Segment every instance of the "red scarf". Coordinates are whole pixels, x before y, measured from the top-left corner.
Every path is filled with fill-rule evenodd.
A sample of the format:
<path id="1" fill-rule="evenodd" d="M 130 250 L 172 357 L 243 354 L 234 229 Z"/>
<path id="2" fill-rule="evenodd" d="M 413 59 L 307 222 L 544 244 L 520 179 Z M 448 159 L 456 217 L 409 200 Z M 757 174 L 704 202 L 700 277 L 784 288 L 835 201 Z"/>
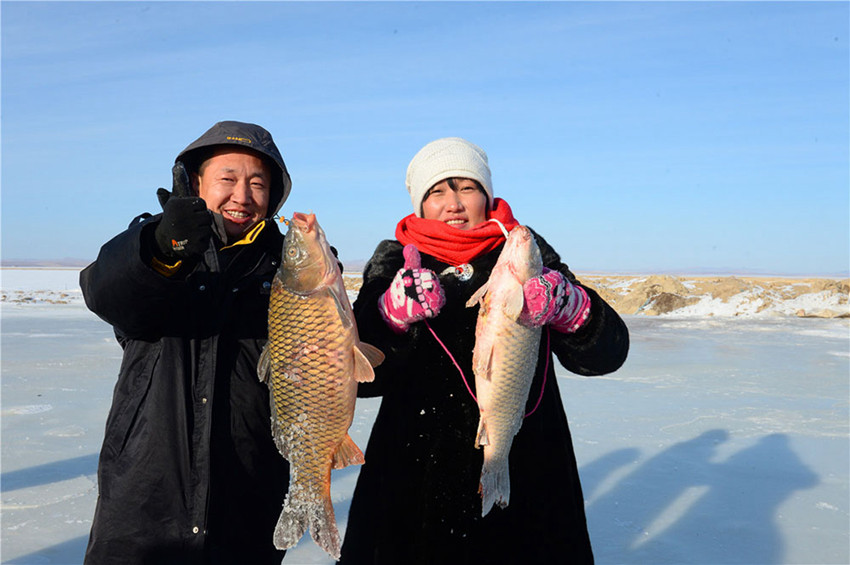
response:
<path id="1" fill-rule="evenodd" d="M 486 221 L 469 230 L 463 230 L 452 227 L 442 221 L 419 218 L 412 214 L 398 222 L 395 234 L 397 239 L 402 245 L 413 244 L 422 252 L 431 255 L 439 260 L 454 266 L 466 263 L 494 249 L 505 241 L 504 233 L 496 222 Z M 487 219 L 499 220 L 509 232 L 520 223 L 513 216 L 510 206 L 502 199 L 494 198 L 494 209 L 487 214 Z"/>

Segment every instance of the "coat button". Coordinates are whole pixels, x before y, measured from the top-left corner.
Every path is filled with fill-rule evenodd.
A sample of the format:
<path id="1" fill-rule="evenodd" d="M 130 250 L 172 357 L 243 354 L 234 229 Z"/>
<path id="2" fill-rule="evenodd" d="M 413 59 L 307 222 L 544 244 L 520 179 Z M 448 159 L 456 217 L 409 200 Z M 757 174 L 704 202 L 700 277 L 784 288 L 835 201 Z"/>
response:
<path id="1" fill-rule="evenodd" d="M 208 401 L 209 400 L 205 397 L 204 396 L 201 400 L 202 404 L 206 404 Z"/>
<path id="2" fill-rule="evenodd" d="M 200 291 L 204 291 L 206 290 L 206 286 L 204 285 L 200 285 L 199 288 Z"/>
<path id="3" fill-rule="evenodd" d="M 267 290 L 271 288 L 271 283 L 267 281 L 265 281 L 262 286 L 263 286 L 263 289 Z"/>
<path id="4" fill-rule="evenodd" d="M 200 530 L 199 531 L 199 527 L 195 526 L 196 527 L 193 527 L 192 531 L 194 534 L 198 534 Z"/>

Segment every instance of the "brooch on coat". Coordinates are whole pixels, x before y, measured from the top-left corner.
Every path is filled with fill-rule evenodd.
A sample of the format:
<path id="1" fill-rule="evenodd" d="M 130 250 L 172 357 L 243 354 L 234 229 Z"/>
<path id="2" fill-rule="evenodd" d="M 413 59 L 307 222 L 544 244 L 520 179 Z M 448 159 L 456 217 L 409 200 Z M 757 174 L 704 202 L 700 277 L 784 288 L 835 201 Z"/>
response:
<path id="1" fill-rule="evenodd" d="M 468 263 L 452 267 L 451 266 L 443 270 L 440 274 L 443 275 L 447 275 L 452 274 L 461 281 L 465 282 L 469 280 L 473 275 L 474 270 L 471 264 Z"/>

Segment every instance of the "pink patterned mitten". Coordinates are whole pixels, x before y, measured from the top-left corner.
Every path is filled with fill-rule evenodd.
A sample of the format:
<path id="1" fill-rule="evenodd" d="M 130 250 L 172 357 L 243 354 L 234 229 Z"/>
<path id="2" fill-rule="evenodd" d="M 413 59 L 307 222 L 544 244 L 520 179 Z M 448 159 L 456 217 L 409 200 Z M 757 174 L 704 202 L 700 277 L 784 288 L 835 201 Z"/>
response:
<path id="1" fill-rule="evenodd" d="M 421 259 L 417 248 L 409 243 L 403 250 L 405 260 L 404 267 L 397 272 L 389 288 L 378 300 L 378 308 L 383 318 L 390 328 L 397 333 L 405 333 L 411 324 L 426 318 L 434 318 L 445 303 L 445 296 L 436 274 L 431 270 L 421 268 Z"/>
<path id="2" fill-rule="evenodd" d="M 561 272 L 544 268 L 542 274 L 527 281 L 523 286 L 525 302 L 520 318 L 520 322 L 529 327 L 537 327 L 548 324 L 554 329 L 563 333 L 572 333 L 578 330 L 588 317 L 590 310 L 590 302 L 585 290 L 581 287 L 570 283 Z"/>

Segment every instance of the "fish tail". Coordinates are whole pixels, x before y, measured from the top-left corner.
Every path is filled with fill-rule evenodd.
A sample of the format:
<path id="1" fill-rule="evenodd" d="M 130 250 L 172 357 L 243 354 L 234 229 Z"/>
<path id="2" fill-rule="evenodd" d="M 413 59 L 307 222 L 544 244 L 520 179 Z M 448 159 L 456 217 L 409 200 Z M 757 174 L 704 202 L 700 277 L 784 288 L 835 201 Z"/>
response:
<path id="1" fill-rule="evenodd" d="M 311 533 L 313 539 L 317 545 L 336 560 L 339 560 L 341 551 L 341 539 L 336 524 L 333 507 L 330 498 L 327 498 L 322 505 L 314 507 L 311 511 L 309 516 Z"/>
<path id="2" fill-rule="evenodd" d="M 291 498 L 288 496 L 275 528 L 273 539 L 275 545 L 277 549 L 287 549 L 295 546 L 305 533 L 308 526 L 307 513 L 305 508 L 301 505 L 295 504 L 291 504 Z"/>
<path id="3" fill-rule="evenodd" d="M 487 515 L 495 503 L 501 508 L 508 506 L 510 495 L 510 481 L 508 461 L 506 460 L 504 465 L 501 465 L 496 468 L 492 468 L 485 463 L 482 468 L 479 491 L 482 499 L 482 517 Z"/>
<path id="4" fill-rule="evenodd" d="M 290 490 L 274 532 L 274 544 L 279 549 L 288 549 L 295 546 L 309 528 L 313 539 L 319 547 L 338 560 L 340 556 L 341 540 L 336 524 L 334 512 L 329 490 L 321 496 L 314 496 L 301 489 L 301 496 L 298 490 Z"/>

